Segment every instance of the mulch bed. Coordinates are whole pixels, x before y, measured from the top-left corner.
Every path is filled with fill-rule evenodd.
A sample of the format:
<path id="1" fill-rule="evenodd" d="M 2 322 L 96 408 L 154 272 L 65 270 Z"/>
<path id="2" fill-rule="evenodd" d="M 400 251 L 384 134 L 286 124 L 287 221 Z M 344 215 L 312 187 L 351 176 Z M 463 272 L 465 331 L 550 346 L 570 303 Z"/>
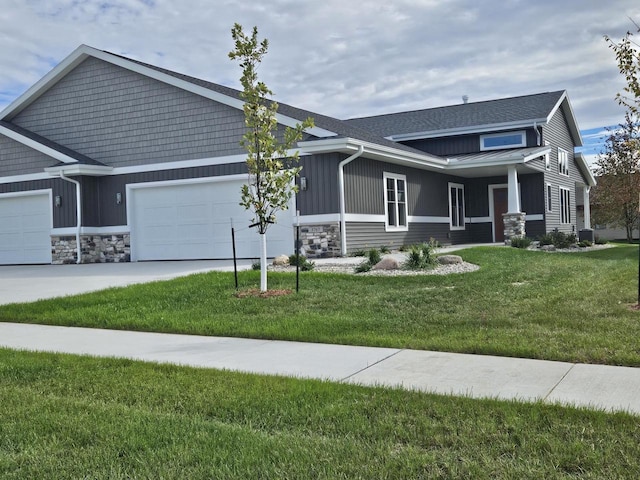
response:
<path id="1" fill-rule="evenodd" d="M 235 297 L 240 298 L 254 297 L 259 298 L 264 298 L 277 297 L 291 294 L 293 290 L 289 289 L 269 289 L 265 292 L 255 288 L 251 288 L 251 289 L 239 291 L 234 294 Z"/>

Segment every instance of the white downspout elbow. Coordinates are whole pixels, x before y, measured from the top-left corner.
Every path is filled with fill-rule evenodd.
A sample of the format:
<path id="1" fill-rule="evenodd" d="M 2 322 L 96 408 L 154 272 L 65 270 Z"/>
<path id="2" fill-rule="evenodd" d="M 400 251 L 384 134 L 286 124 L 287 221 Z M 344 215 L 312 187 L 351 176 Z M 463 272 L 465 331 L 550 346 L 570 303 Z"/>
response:
<path id="1" fill-rule="evenodd" d="M 64 172 L 60 171 L 60 178 L 71 183 L 75 184 L 76 188 L 76 204 L 77 206 L 76 211 L 77 215 L 76 236 L 77 258 L 77 264 L 81 264 L 81 243 L 80 239 L 81 235 L 81 220 L 82 216 L 81 205 L 81 189 L 80 182 L 76 180 L 69 178 L 64 175 Z"/>
<path id="2" fill-rule="evenodd" d="M 338 183 L 339 191 L 340 213 L 340 219 L 341 253 L 342 256 L 347 256 L 346 223 L 345 191 L 344 180 L 344 167 L 364 153 L 364 146 L 360 145 L 357 152 L 339 163 L 338 168 Z"/>

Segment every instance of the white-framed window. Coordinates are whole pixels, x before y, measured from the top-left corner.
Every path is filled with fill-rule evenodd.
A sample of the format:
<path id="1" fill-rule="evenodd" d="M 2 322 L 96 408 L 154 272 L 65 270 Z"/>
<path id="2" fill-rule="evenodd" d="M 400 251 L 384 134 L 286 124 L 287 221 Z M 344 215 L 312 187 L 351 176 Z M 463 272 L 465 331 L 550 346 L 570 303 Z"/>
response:
<path id="1" fill-rule="evenodd" d="M 546 185 L 546 211 L 548 212 L 552 212 L 552 186 L 549 182 Z"/>
<path id="2" fill-rule="evenodd" d="M 563 175 L 569 176 L 569 165 L 568 152 L 558 147 L 558 163 L 559 173 Z"/>
<path id="3" fill-rule="evenodd" d="M 570 189 L 562 187 L 559 187 L 560 205 L 560 223 L 567 224 L 571 223 L 571 217 L 570 194 Z"/>
<path id="4" fill-rule="evenodd" d="M 545 159 L 545 168 L 546 170 L 550 170 L 551 168 L 550 153 L 546 153 L 544 157 Z M 545 146 L 549 146 L 550 145 L 549 141 L 545 141 L 544 144 Z"/>
<path id="5" fill-rule="evenodd" d="M 385 215 L 385 226 L 386 230 L 407 230 L 407 184 L 405 175 L 394 174 L 385 172 L 383 175 L 384 187 Z"/>
<path id="6" fill-rule="evenodd" d="M 464 190 L 464 184 L 448 183 L 449 197 L 449 203 L 450 225 L 451 230 L 464 230 L 465 228 Z"/>
<path id="7" fill-rule="evenodd" d="M 526 135 L 525 131 L 518 131 L 514 132 L 505 132 L 503 133 L 480 135 L 480 151 L 503 149 L 517 148 L 526 146 Z"/>

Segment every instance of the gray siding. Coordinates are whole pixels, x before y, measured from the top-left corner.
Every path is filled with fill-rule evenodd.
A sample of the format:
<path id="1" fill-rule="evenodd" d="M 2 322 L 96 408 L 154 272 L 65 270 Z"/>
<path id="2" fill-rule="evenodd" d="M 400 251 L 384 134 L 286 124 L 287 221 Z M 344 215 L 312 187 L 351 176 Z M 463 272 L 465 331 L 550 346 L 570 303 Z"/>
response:
<path id="1" fill-rule="evenodd" d="M 448 182 L 466 184 L 465 179 L 429 171 L 419 170 L 360 157 L 345 167 L 346 213 L 369 214 L 381 215 L 385 213 L 383 176 L 384 172 L 405 175 L 407 179 L 407 207 L 408 215 L 419 216 L 449 216 L 448 197 Z"/>
<path id="2" fill-rule="evenodd" d="M 468 202 L 467 216 L 472 217 L 483 217 L 490 216 L 489 207 L 489 186 L 499 184 L 507 184 L 507 175 L 503 176 L 479 178 L 475 179 L 467 179 L 467 184 L 468 196 L 474 200 L 470 203 Z M 517 177 L 520 185 L 521 207 L 522 211 L 528 214 L 544 214 L 544 174 L 524 174 Z"/>
<path id="3" fill-rule="evenodd" d="M 347 157 L 347 155 L 336 153 L 307 156 L 300 157 L 300 166 L 302 166 L 301 177 L 306 177 L 307 181 L 307 191 L 300 191 L 297 195 L 297 207 L 300 211 L 302 215 L 312 215 L 336 213 L 339 212 L 338 171 L 338 163 Z"/>
<path id="4" fill-rule="evenodd" d="M 449 233 L 461 233 L 459 232 L 449 232 L 449 224 L 437 224 L 415 223 L 409 224 L 409 229 L 405 232 L 385 232 L 384 224 L 378 223 L 354 222 L 347 222 L 347 248 L 348 252 L 352 252 L 356 250 L 375 247 L 379 247 L 384 245 L 393 248 L 398 248 L 404 245 L 409 245 L 429 241 L 430 237 L 437 240 L 442 244 L 463 243 L 470 242 L 470 233 L 463 236 L 458 235 L 456 240 L 449 238 Z"/>
<path id="5" fill-rule="evenodd" d="M 408 146 L 436 155 L 442 156 L 459 155 L 478 152 L 480 151 L 480 134 L 473 134 L 471 135 L 465 135 L 428 139 L 415 140 L 400 142 Z M 527 147 L 532 147 L 538 145 L 538 141 L 537 136 L 533 128 L 526 129 Z M 515 130 L 520 132 L 521 129 Z"/>
<path id="6" fill-rule="evenodd" d="M 576 182 L 583 183 L 584 179 L 574 160 L 574 144 L 567 127 L 567 123 L 562 110 L 558 109 L 547 126 L 543 128 L 544 140 L 549 142 L 552 148 L 550 154 L 550 168 L 544 172 L 544 182 L 552 184 L 552 212 L 545 212 L 546 232 L 552 231 L 556 228 L 567 233 L 574 231 L 576 223 Z M 571 224 L 560 224 L 560 199 L 559 186 L 570 189 Z M 560 174 L 558 164 L 558 147 L 567 151 L 569 160 L 569 176 Z"/>
<path id="7" fill-rule="evenodd" d="M 210 100 L 94 58 L 89 58 L 13 119 L 13 123 L 103 163 L 114 166 L 124 166 L 246 153 L 239 144 L 244 128 L 244 116 L 242 111 Z"/>
<path id="8" fill-rule="evenodd" d="M 43 173 L 43 169 L 54 165 L 59 162 L 46 155 L 7 137 L 0 135 L 0 177 L 37 173 Z"/>

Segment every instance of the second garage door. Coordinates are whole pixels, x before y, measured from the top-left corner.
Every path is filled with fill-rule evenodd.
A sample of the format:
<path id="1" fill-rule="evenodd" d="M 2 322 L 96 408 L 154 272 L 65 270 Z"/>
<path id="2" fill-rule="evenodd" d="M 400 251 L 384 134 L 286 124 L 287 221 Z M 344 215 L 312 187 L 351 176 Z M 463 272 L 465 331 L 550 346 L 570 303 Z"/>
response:
<path id="1" fill-rule="evenodd" d="M 221 259 L 232 258 L 231 222 L 236 231 L 236 249 L 238 258 L 259 258 L 260 238 L 255 229 L 248 229 L 252 215 L 239 205 L 241 186 L 245 180 L 229 180 L 213 179 L 207 181 L 142 185 L 131 188 L 127 199 L 131 234 L 131 252 L 133 261 L 156 260 Z M 277 224 L 271 226 L 267 233 L 267 253 L 269 257 L 293 253 L 293 213 L 291 209 L 280 213 Z"/>

